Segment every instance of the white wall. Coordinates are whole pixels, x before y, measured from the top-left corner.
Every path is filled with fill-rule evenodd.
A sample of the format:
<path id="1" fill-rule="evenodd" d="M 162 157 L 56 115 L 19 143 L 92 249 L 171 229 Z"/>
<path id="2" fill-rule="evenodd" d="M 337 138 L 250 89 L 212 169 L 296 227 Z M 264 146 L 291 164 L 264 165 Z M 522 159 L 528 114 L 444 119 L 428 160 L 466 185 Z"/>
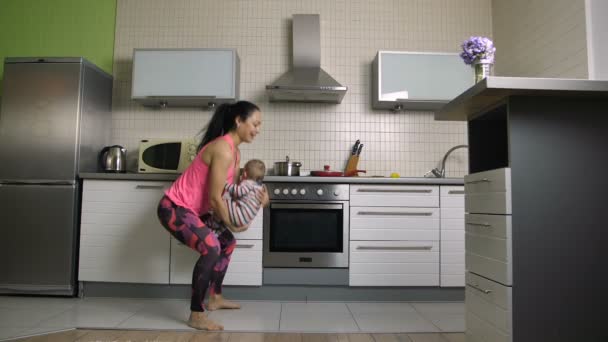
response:
<path id="1" fill-rule="evenodd" d="M 494 42 L 497 48 L 495 70 L 495 75 L 504 76 L 539 77 L 560 78 L 588 78 L 585 12 L 585 0 L 492 0 L 492 11 Z M 603 2 L 607 0 L 597 0 Z"/>
<path id="2" fill-rule="evenodd" d="M 589 79 L 608 80 L 608 21 L 605 19 L 608 18 L 608 1 L 604 0 L 585 0 L 586 12 L 587 43 L 589 72 Z"/>
<path id="3" fill-rule="evenodd" d="M 359 168 L 368 170 L 368 175 L 387 175 L 397 171 L 403 176 L 420 176 L 436 164 L 451 146 L 466 143 L 466 124 L 459 122 L 434 122 L 432 112 L 410 112 L 397 114 L 371 110 L 371 63 L 378 49 L 417 51 L 458 52 L 462 41 L 472 35 L 492 35 L 491 0 L 254 0 L 118 0 L 117 7 L 114 71 L 113 140 L 128 147 L 131 170 L 140 138 L 169 138 L 194 136 L 210 118 L 210 112 L 193 109 L 170 109 L 162 111 L 145 108 L 130 100 L 132 48 L 169 48 L 222 47 L 237 48 L 241 61 L 241 98 L 255 102 L 263 111 L 263 131 L 252 145 L 242 145 L 243 160 L 254 157 L 264 160 L 270 168 L 288 154 L 293 161 L 302 161 L 304 170 L 321 169 L 327 163 L 334 169 L 343 169 L 349 151 L 356 138 L 365 144 Z M 341 83 L 350 87 L 343 101 L 338 105 L 268 103 L 265 87 L 288 70 L 291 57 L 290 19 L 296 13 L 319 13 L 321 20 L 321 39 L 322 67 Z M 459 150 L 447 164 L 449 176 L 463 176 L 467 171 L 466 150 Z"/>

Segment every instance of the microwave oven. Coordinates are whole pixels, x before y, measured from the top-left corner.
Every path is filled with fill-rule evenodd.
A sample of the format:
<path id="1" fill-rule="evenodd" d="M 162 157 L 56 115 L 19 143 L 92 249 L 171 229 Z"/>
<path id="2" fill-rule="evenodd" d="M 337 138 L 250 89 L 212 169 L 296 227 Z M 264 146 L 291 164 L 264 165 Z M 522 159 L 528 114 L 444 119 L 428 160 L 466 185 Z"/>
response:
<path id="1" fill-rule="evenodd" d="M 194 139 L 147 139 L 140 141 L 139 148 L 138 172 L 143 173 L 181 173 L 187 168 L 197 155 L 198 142 Z"/>

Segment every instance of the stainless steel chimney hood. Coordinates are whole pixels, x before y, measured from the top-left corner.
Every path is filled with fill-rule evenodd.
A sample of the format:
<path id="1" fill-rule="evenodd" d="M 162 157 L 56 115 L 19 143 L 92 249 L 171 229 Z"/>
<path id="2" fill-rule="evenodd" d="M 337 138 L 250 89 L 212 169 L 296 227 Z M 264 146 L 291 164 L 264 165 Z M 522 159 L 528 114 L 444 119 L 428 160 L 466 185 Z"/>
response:
<path id="1" fill-rule="evenodd" d="M 283 75 L 272 84 L 266 86 L 270 102 L 277 102 L 282 101 L 289 102 L 307 102 L 340 103 L 348 89 L 339 83 L 320 67 L 320 20 L 318 14 L 295 14 L 293 18 L 293 68 Z"/>

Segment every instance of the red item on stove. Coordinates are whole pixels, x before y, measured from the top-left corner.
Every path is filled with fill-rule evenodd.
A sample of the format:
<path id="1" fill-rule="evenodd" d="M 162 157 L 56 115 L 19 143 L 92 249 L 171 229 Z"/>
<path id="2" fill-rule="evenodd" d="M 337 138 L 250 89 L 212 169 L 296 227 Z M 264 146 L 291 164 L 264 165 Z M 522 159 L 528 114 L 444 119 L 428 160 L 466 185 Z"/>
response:
<path id="1" fill-rule="evenodd" d="M 353 170 L 353 172 L 349 172 L 349 174 L 344 174 L 344 172 L 338 171 L 331 171 L 329 165 L 324 165 L 324 170 L 322 171 L 319 170 L 310 172 L 311 176 L 324 177 L 344 177 L 344 176 L 348 177 L 356 175 L 359 171 L 364 173 L 367 171 L 363 170 Z"/>

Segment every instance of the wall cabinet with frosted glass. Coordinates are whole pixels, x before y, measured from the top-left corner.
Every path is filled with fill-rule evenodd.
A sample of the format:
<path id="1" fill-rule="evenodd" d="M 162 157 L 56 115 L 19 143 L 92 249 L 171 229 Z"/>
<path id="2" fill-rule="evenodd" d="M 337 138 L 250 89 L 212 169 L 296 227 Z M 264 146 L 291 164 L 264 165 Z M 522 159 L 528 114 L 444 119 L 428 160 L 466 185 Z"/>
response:
<path id="1" fill-rule="evenodd" d="M 437 110 L 474 84 L 474 76 L 472 68 L 464 63 L 457 53 L 439 53 L 388 51 L 378 51 L 373 63 L 372 98 L 372 109 L 387 109 L 395 111 L 406 110 Z"/>
<path id="2" fill-rule="evenodd" d="M 175 107 L 173 106 L 214 108 L 218 104 L 235 102 L 239 96 L 239 77 L 240 63 L 236 49 L 208 49 L 135 49 L 133 57 L 132 99 L 141 103 L 146 106 Z"/>

